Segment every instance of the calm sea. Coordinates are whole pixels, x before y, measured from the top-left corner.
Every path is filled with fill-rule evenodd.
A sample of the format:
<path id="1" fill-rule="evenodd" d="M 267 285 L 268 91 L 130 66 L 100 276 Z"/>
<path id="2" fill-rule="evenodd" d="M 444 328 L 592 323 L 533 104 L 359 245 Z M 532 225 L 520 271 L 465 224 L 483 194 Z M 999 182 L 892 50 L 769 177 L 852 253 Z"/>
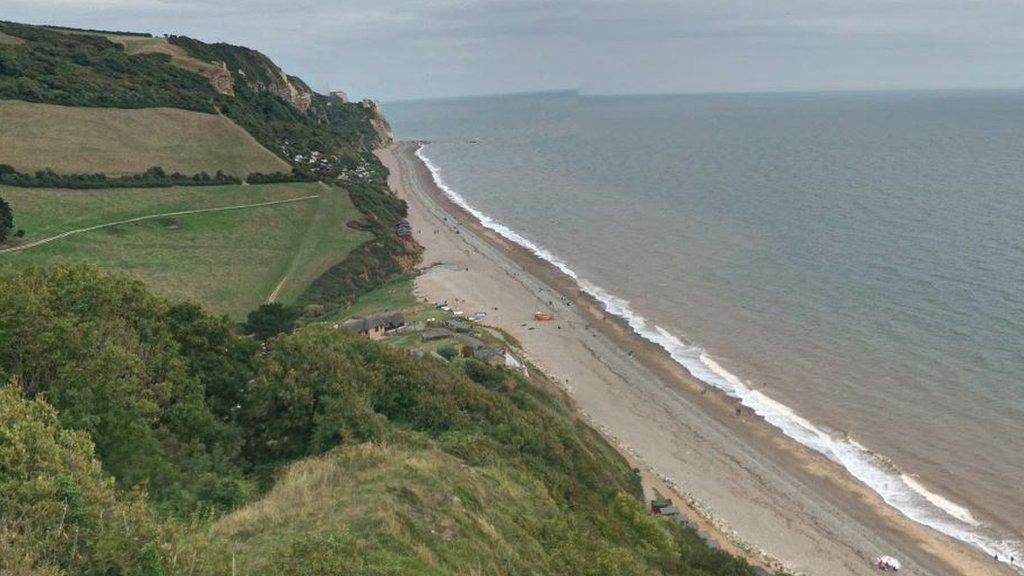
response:
<path id="1" fill-rule="evenodd" d="M 1024 350 L 1024 93 L 938 93 L 591 97 L 568 93 L 387 104 L 384 111 L 401 137 L 432 140 L 422 151 L 447 189 L 487 216 L 505 233 L 513 231 L 578 274 L 582 284 L 704 380 L 738 397 L 790 436 L 839 462 L 909 517 L 1006 557 L 1024 551 Z"/>

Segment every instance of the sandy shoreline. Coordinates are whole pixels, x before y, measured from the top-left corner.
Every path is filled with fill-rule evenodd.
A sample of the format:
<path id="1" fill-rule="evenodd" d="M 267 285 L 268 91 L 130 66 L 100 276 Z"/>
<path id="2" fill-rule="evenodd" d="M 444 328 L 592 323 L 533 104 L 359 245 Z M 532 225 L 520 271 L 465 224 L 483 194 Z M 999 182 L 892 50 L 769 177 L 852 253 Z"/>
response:
<path id="1" fill-rule="evenodd" d="M 416 279 L 417 294 L 430 300 L 459 299 L 466 311 L 487 310 L 487 322 L 505 329 L 522 343 L 531 360 L 563 385 L 582 413 L 600 430 L 678 491 L 678 501 L 694 500 L 696 508 L 713 515 L 721 530 L 758 555 L 760 550 L 799 573 L 827 575 L 877 574 L 869 560 L 882 553 L 902 558 L 907 574 L 1013 574 L 1008 568 L 969 547 L 908 520 L 838 466 L 786 437 L 750 413 L 735 417 L 735 401 L 714 391 L 708 392 L 659 347 L 635 335 L 623 321 L 604 312 L 601 305 L 579 291 L 575 282 L 555 267 L 480 225 L 473 217 L 453 204 L 434 183 L 425 165 L 414 154 L 417 144 L 403 142 L 379 154 L 391 171 L 390 186 L 408 202 L 414 234 L 425 248 L 424 263 L 443 261 L 459 264 L 463 271 L 438 267 Z M 537 309 L 554 313 L 556 321 L 542 324 L 531 320 Z"/>

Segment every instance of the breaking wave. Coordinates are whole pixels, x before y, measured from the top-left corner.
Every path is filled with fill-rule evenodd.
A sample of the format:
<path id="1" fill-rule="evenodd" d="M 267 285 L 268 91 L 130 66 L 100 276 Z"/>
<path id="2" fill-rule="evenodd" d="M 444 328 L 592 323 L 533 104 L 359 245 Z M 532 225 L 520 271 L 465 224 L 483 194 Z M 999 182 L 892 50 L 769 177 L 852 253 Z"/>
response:
<path id="1" fill-rule="evenodd" d="M 475 208 L 443 181 L 440 169 L 424 153 L 422 144 L 414 153 L 428 168 L 435 183 L 451 201 L 471 214 L 485 227 L 518 244 L 554 266 L 574 280 L 582 290 L 600 302 L 607 312 L 623 319 L 637 335 L 663 348 L 672 359 L 700 380 L 732 397 L 793 440 L 823 455 L 846 470 L 907 518 L 976 547 L 1006 563 L 1012 557 L 1019 559 L 1024 558 L 1024 543 L 1000 537 L 997 531 L 976 520 L 969 509 L 927 489 L 919 480 L 900 470 L 885 457 L 871 451 L 849 436 L 830 433 L 796 413 L 789 407 L 752 388 L 739 377 L 722 367 L 701 348 L 688 343 L 632 310 L 629 302 L 582 278 L 564 262 L 547 249 L 538 245 Z"/>

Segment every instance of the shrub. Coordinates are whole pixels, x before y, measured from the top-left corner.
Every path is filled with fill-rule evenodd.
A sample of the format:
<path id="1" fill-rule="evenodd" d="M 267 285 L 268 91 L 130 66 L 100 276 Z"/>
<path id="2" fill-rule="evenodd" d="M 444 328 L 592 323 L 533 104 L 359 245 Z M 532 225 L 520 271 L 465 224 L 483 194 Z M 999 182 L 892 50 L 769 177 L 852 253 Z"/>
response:
<path id="1" fill-rule="evenodd" d="M 9 204 L 3 197 L 0 197 L 0 243 L 5 241 L 14 227 L 14 216 Z"/>
<path id="2" fill-rule="evenodd" d="M 265 340 L 283 333 L 290 333 L 295 327 L 296 320 L 302 315 L 301 311 L 294 307 L 289 307 L 277 302 L 262 305 L 257 309 L 249 313 L 247 320 L 242 326 L 242 330 L 247 334 L 253 334 L 257 339 Z"/>
<path id="3" fill-rule="evenodd" d="M 153 167 L 140 174 L 111 177 L 101 173 L 91 174 L 60 174 L 48 169 L 29 174 L 21 173 L 7 165 L 0 165 L 0 184 L 23 187 L 44 188 L 89 189 L 114 188 L 143 188 L 181 186 L 221 185 L 240 184 L 242 180 L 219 171 L 212 177 L 204 172 L 190 176 L 178 173 L 167 174 L 161 167 Z"/>

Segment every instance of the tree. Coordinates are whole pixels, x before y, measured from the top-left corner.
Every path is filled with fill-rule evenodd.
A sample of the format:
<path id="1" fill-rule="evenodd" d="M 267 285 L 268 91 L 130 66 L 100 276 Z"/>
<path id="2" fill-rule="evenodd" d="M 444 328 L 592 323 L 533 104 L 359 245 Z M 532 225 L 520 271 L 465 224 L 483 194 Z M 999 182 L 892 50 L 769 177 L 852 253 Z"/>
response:
<path id="1" fill-rule="evenodd" d="M 194 558 L 198 573 L 225 574 L 224 549 L 204 543 L 171 522 L 162 524 L 150 510 L 141 492 L 118 493 L 96 457 L 93 444 L 86 432 L 61 427 L 57 410 L 40 398 L 26 399 L 22 394 L 17 379 L 0 384 L 0 492 L 0 573 L 10 574 L 102 576 L 112 574 L 162 575 L 176 573 L 167 570 L 178 556 Z"/>
<path id="2" fill-rule="evenodd" d="M 8 203 L 0 196 L 0 243 L 4 242 L 14 227 L 14 222 L 13 213 Z"/>
<path id="3" fill-rule="evenodd" d="M 295 327 L 295 322 L 301 315 L 301 311 L 293 307 L 287 307 L 277 302 L 262 305 L 257 309 L 249 313 L 246 321 L 241 327 L 246 334 L 253 334 L 257 339 L 265 340 L 282 333 L 290 333 Z"/>

